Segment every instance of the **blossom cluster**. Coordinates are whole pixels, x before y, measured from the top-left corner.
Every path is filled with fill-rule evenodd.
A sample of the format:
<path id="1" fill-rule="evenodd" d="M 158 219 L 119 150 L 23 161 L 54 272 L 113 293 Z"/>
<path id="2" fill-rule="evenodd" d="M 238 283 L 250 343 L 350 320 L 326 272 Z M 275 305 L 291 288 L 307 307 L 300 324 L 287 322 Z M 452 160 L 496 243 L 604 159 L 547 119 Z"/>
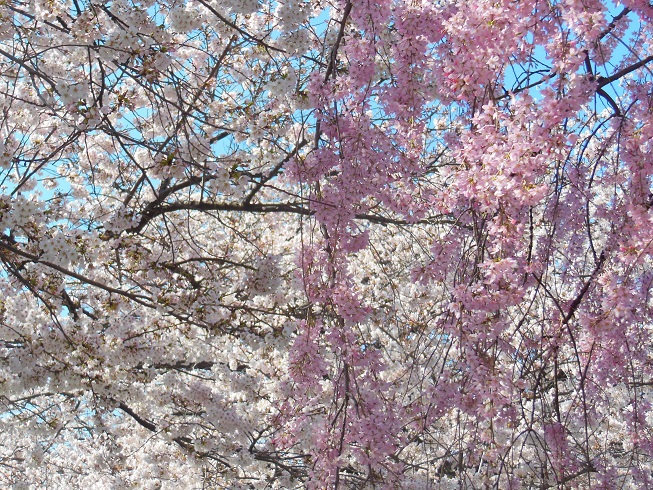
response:
<path id="1" fill-rule="evenodd" d="M 645 488 L 653 485 L 653 273 L 653 57 L 653 8 L 648 1 L 561 0 L 323 1 L 315 0 L 115 0 L 111 2 L 37 0 L 0 2 L 0 431 L 0 487 L 5 488 L 491 488 Z"/>

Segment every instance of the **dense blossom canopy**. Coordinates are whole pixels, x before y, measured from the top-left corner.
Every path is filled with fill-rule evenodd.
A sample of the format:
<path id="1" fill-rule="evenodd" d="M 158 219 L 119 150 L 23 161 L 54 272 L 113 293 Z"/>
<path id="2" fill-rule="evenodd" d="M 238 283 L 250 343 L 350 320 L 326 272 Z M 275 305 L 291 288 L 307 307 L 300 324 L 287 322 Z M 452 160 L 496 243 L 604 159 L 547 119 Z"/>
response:
<path id="1" fill-rule="evenodd" d="M 333 0 L 0 0 L 0 488 L 300 489 L 649 488 L 653 485 L 653 42 L 653 8 L 647 0 Z"/>

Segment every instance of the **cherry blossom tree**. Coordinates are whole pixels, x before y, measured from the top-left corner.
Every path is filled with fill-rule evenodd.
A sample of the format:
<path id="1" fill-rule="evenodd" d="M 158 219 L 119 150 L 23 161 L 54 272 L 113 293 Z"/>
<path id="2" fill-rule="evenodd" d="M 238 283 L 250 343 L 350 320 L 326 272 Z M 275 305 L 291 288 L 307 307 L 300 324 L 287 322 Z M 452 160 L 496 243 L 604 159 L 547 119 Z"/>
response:
<path id="1" fill-rule="evenodd" d="M 0 414 L 0 485 L 4 488 L 343 488 L 515 488 L 653 488 L 653 82 L 653 6 L 646 0 L 473 0 L 226 0 L 0 0 Z"/>

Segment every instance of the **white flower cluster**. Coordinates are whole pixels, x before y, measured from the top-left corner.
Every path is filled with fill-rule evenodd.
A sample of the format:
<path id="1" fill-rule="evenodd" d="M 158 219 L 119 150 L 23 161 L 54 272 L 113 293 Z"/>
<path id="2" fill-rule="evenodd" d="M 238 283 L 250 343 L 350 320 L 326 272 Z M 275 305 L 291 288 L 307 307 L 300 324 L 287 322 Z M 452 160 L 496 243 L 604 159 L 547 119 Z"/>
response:
<path id="1" fill-rule="evenodd" d="M 292 30 L 307 22 L 311 14 L 311 5 L 301 0 L 287 0 L 284 2 L 279 2 L 275 14 L 279 19 L 284 30 Z"/>
<path id="2" fill-rule="evenodd" d="M 282 72 L 271 80 L 266 86 L 266 87 L 270 92 L 272 96 L 281 97 L 292 94 L 295 90 L 297 82 L 297 78 L 292 68 L 286 67 Z"/>
<path id="3" fill-rule="evenodd" d="M 279 45 L 283 47 L 288 53 L 304 53 L 310 49 L 311 45 L 311 37 L 308 31 L 304 29 L 298 29 L 296 30 L 287 32 L 283 34 L 279 40 Z"/>
<path id="4" fill-rule="evenodd" d="M 172 29 L 179 33 L 187 33 L 199 29 L 204 21 L 204 19 L 201 12 L 193 7 L 191 2 L 185 3 L 183 2 L 173 8 L 172 7 L 168 16 L 168 20 Z"/>
<path id="5" fill-rule="evenodd" d="M 0 140 L 0 168 L 5 169 L 9 168 L 11 164 L 11 160 L 10 153 L 9 149 L 5 143 L 1 138 Z"/>
<path id="6" fill-rule="evenodd" d="M 73 263 L 77 260 L 78 256 L 75 246 L 71 239 L 63 233 L 58 231 L 48 240 L 43 240 L 39 243 L 41 250 L 41 260 L 49 262 L 61 266 L 65 268 L 69 268 L 71 263 Z"/>
<path id="7" fill-rule="evenodd" d="M 101 31 L 95 23 L 95 18 L 93 13 L 89 10 L 88 10 L 81 13 L 76 20 L 71 26 L 71 35 L 81 42 L 93 43 L 101 38 Z"/>
<path id="8" fill-rule="evenodd" d="M 210 193 L 214 195 L 228 196 L 237 199 L 243 196 L 246 191 L 247 185 L 246 179 L 239 177 L 232 177 L 232 176 L 229 166 L 225 165 L 220 165 L 215 162 L 207 162 L 206 165 L 210 172 L 212 177 L 208 186 L 207 187 Z"/>
<path id="9" fill-rule="evenodd" d="M 247 278 L 247 287 L 249 291 L 255 295 L 266 295 L 273 294 L 279 288 L 282 283 L 281 276 L 281 272 L 279 268 L 280 256 L 276 255 L 270 255 L 261 259 L 258 264 L 257 270 Z"/>
<path id="10" fill-rule="evenodd" d="M 35 199 L 28 199 L 20 195 L 13 200 L 5 195 L 0 198 L 0 229 L 4 230 L 8 229 L 13 230 L 23 229 L 31 225 L 35 224 L 35 218 L 43 215 L 43 211 Z"/>
<path id="11" fill-rule="evenodd" d="M 66 9 L 67 2 L 54 2 L 46 0 L 38 0 L 36 1 L 27 2 L 27 11 L 43 22 L 44 21 L 56 22 L 57 16 L 66 17 L 67 14 Z"/>
<path id="12" fill-rule="evenodd" d="M 133 214 L 128 210 L 124 208 L 116 210 L 112 218 L 105 222 L 105 226 L 106 230 L 111 232 L 118 233 L 127 229 L 128 229 L 137 224 L 137 220 L 133 216 Z"/>
<path id="13" fill-rule="evenodd" d="M 88 89 L 80 83 L 71 83 L 67 80 L 59 82 L 56 86 L 56 91 L 59 95 L 61 100 L 64 105 L 72 107 L 81 102 L 86 104 L 86 100 L 89 96 Z"/>
<path id="14" fill-rule="evenodd" d="M 258 0 L 224 0 L 226 1 L 214 2 L 213 1 L 214 5 L 218 5 L 222 9 L 224 9 L 231 13 L 236 14 L 248 15 L 253 13 L 257 11 L 259 6 Z"/>

